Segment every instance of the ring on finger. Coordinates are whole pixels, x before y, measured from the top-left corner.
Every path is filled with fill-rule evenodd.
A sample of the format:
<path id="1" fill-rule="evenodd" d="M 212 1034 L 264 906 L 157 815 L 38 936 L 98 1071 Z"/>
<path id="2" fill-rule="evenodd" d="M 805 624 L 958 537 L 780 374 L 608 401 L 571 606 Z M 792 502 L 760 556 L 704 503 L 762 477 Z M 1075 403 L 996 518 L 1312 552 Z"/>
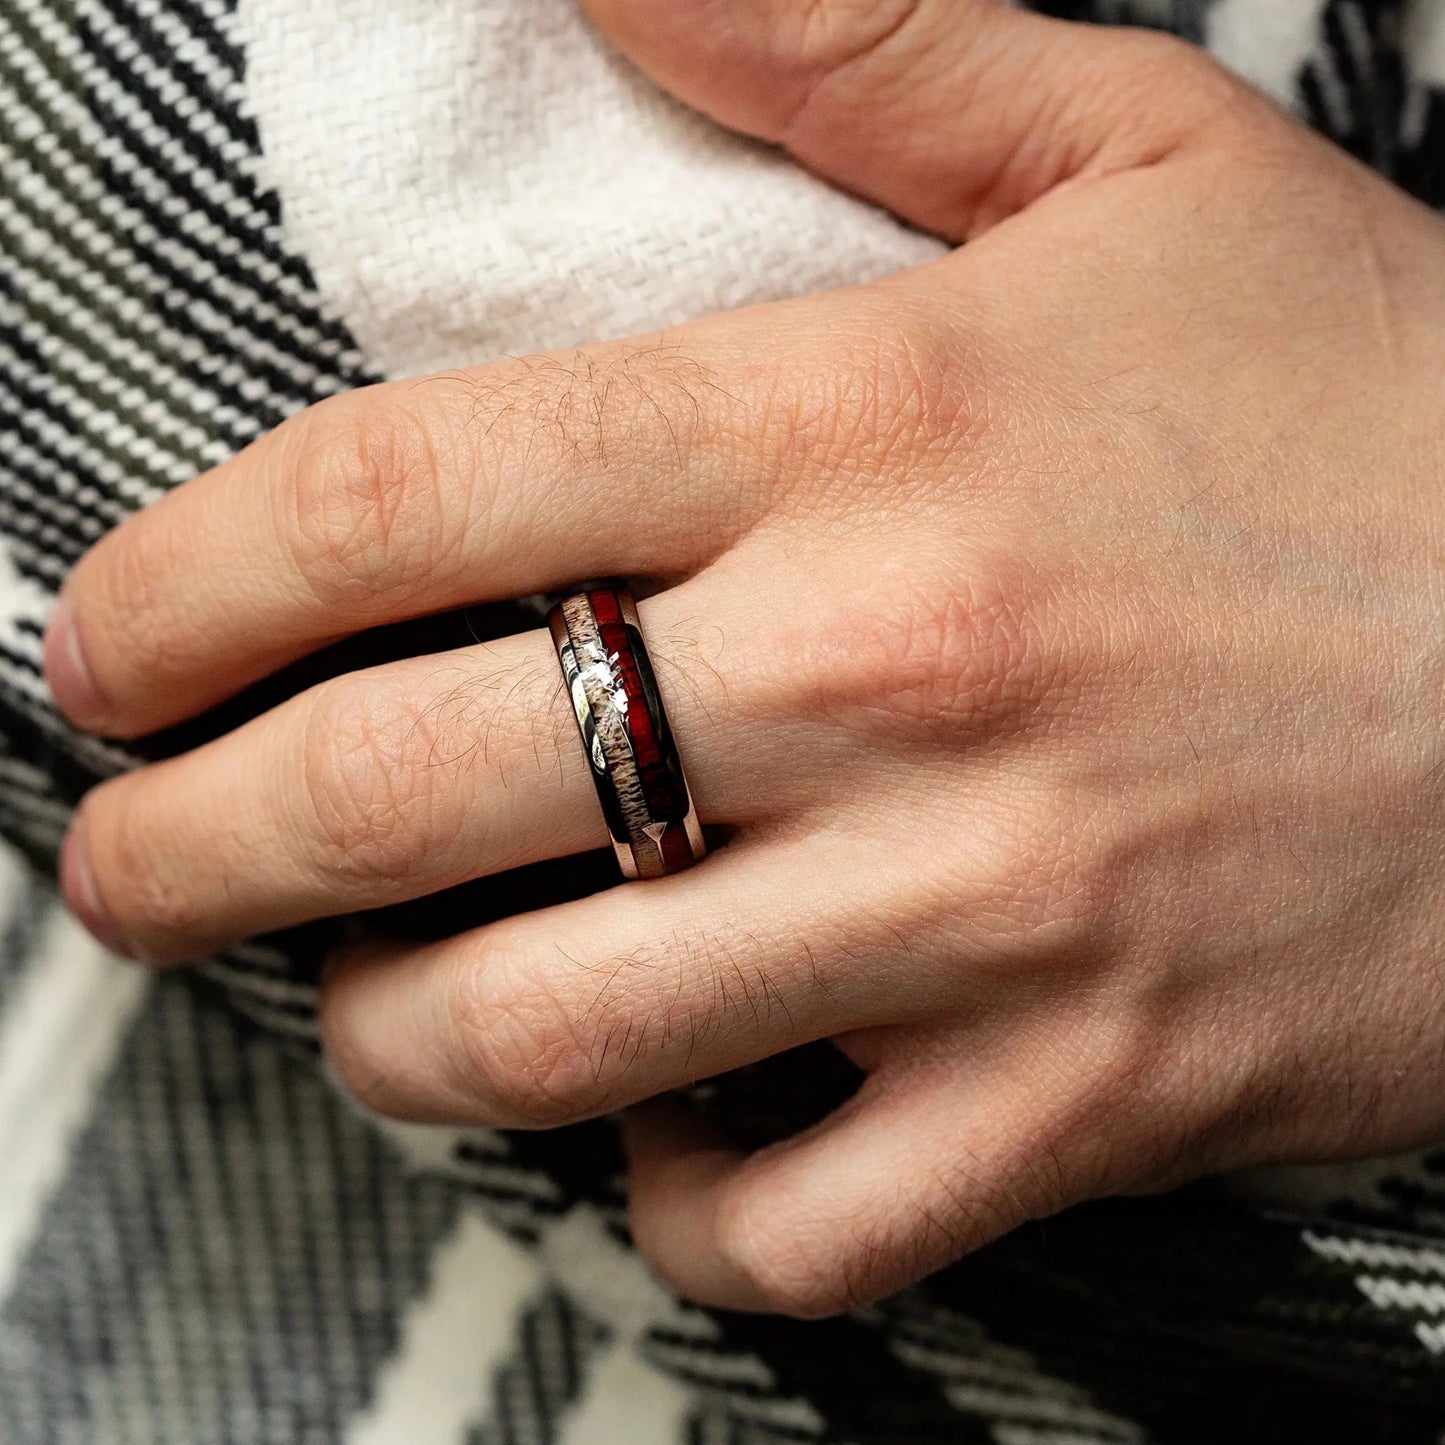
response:
<path id="1" fill-rule="evenodd" d="M 616 582 L 593 583 L 570 593 L 550 608 L 548 622 L 603 812 L 621 869 L 628 879 L 651 878 L 681 871 L 704 856 L 706 847 L 645 644 L 634 599 L 626 586 Z"/>

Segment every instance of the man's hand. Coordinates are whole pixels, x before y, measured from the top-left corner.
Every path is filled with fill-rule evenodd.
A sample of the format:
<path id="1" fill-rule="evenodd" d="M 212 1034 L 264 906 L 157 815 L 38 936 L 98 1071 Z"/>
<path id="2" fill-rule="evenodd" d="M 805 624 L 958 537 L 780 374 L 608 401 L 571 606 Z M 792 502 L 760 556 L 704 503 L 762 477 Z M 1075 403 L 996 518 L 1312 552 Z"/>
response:
<path id="1" fill-rule="evenodd" d="M 394 619 L 616 573 L 664 583 L 641 610 L 701 817 L 733 837 L 695 870 L 507 920 L 427 947 L 370 949 L 343 959 L 324 992 L 323 1039 L 340 1072 L 372 1107 L 412 1118 L 532 1127 L 597 1115 L 816 1038 L 834 1038 L 868 1075 L 856 1098 L 804 1136 L 743 1156 L 656 1103 L 632 1116 L 633 1224 L 642 1250 L 682 1292 L 724 1306 L 820 1315 L 895 1289 L 1027 1219 L 1104 1192 L 1148 1190 L 1236 1164 L 1386 1151 L 1445 1133 L 1445 897 L 1445 425 L 1445 226 L 1184 47 L 1143 33 L 1080 29 L 974 0 L 590 0 L 598 21 L 658 80 L 723 122 L 781 144 L 819 172 L 968 247 L 879 285 L 711 319 L 664 334 L 360 391 L 319 405 L 105 538 L 76 568 L 47 644 L 55 693 L 77 724 L 127 737 L 185 718 L 330 639 Z M 68 897 L 99 934 L 155 961 L 183 960 L 239 936 L 421 895 L 484 874 L 607 841 L 545 631 L 326 682 L 206 747 L 102 785 L 87 798 L 64 855 Z"/>

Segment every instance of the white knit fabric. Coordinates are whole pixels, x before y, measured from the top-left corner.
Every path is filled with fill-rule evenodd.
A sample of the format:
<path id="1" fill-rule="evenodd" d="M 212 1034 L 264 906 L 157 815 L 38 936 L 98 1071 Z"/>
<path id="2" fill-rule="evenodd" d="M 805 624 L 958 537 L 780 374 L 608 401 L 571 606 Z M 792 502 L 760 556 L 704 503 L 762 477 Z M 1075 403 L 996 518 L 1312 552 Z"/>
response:
<path id="1" fill-rule="evenodd" d="M 1320 14 L 1325 0 L 1222 0 L 1209 14 L 1207 39 L 1215 55 L 1285 105 L 1293 99 L 1299 70 L 1317 43 Z"/>
<path id="2" fill-rule="evenodd" d="M 393 377 L 428 372 L 515 352 L 557 347 L 674 324 L 713 311 L 872 279 L 939 255 L 944 248 L 870 206 L 836 192 L 766 147 L 740 140 L 669 99 L 609 50 L 573 0 L 241 0 L 250 97 L 259 121 L 267 178 L 280 194 L 289 237 L 311 262 L 325 300 L 344 319 L 372 363 Z"/>

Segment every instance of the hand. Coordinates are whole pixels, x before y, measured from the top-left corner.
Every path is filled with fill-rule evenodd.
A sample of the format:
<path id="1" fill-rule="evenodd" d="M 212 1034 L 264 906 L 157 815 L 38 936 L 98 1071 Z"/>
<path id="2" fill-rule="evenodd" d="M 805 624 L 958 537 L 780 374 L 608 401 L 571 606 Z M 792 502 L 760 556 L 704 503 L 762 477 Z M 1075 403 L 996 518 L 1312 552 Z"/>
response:
<path id="1" fill-rule="evenodd" d="M 662 83 L 726 123 L 785 145 L 808 166 L 968 247 L 882 284 L 706 320 L 665 334 L 355 392 L 314 408 L 107 536 L 75 569 L 47 641 L 51 684 L 76 723 L 122 737 L 172 724 L 330 639 L 394 619 L 616 573 L 660 582 L 641 610 L 701 817 L 733 835 L 695 870 L 513 918 L 421 948 L 375 947 L 344 958 L 324 991 L 323 1041 L 344 1078 L 373 1108 L 413 1118 L 533 1127 L 598 1115 L 813 1039 L 833 1038 L 867 1075 L 852 1101 L 807 1134 L 745 1156 L 660 1105 L 630 1123 L 634 1233 L 655 1267 L 685 1293 L 719 1305 L 820 1315 L 895 1289 L 1025 1220 L 1102 1193 L 1149 1190 L 1250 1161 L 1319 1159 L 1400 1148 L 1445 1132 L 1445 997 L 1440 967 L 1445 849 L 1445 426 L 1445 226 L 1184 47 L 1141 33 L 1081 29 L 985 3 L 591 0 L 599 22 Z M 605 844 L 606 835 L 545 631 L 331 680 L 188 754 L 103 784 L 86 799 L 64 855 L 67 895 L 97 932 L 157 961 L 180 960 L 246 934 L 419 896 L 477 875 Z"/>

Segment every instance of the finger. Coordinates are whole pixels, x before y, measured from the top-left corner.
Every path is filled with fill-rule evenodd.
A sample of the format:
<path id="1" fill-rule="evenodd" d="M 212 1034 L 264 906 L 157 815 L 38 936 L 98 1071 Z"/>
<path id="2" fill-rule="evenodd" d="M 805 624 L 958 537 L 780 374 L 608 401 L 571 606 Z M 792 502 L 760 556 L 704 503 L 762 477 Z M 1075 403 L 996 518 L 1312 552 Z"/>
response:
<path id="1" fill-rule="evenodd" d="M 606 845 L 607 837 L 546 632 L 534 631 L 488 645 L 357 672 L 326 682 L 199 749 L 107 781 L 87 794 L 65 847 L 67 902 L 92 932 L 125 953 L 156 965 L 190 959 L 235 940 L 325 916 L 384 906 L 514 866 Z"/>
<path id="2" fill-rule="evenodd" d="M 1243 101 L 1249 92 L 1196 50 L 1153 32 L 1113 30 L 1046 19 L 991 0 L 584 0 L 611 40 L 665 87 L 729 127 L 784 146 L 808 167 L 933 231 L 959 240 L 972 236 L 1067 180 L 1149 164 L 1201 134 L 1226 101 Z"/>
<path id="3" fill-rule="evenodd" d="M 872 1074 L 857 1095 L 811 1130 L 751 1154 L 736 1149 L 675 1104 L 647 1104 L 623 1120 L 630 1165 L 631 1228 L 636 1245 L 663 1279 L 688 1298 L 720 1308 L 818 1319 L 867 1304 L 917 1281 L 1017 1226 L 1089 1196 L 1098 1186 L 1105 1155 L 1068 1102 L 1015 1084 L 1006 1073 L 979 1065 L 967 1077 L 901 1065 Z"/>
<path id="4" fill-rule="evenodd" d="M 857 846 L 813 836 L 793 839 L 744 837 L 685 873 L 615 889 L 417 948 L 372 947 L 342 957 L 325 988 L 320 1016 L 324 1047 L 344 1080 L 363 1102 L 381 1112 L 414 1120 L 540 1128 L 588 1118 L 818 1038 L 928 1006 L 935 989 L 917 981 L 898 902 L 910 885 L 905 870 L 883 867 Z M 839 922 L 841 893 L 850 901 L 852 925 Z"/>
<path id="5" fill-rule="evenodd" d="M 67 896 L 94 933 L 153 963 L 183 961 L 235 940 L 325 916 L 382 907 L 525 864 L 607 846 L 609 837 L 549 633 L 540 629 L 477 646 L 360 671 L 320 684 L 205 746 L 101 784 L 85 798 L 67 853 Z M 712 822 L 750 823 L 776 808 L 787 794 L 772 780 L 791 771 L 768 738 L 735 706 L 738 699 L 706 654 L 716 640 L 700 626 L 686 587 L 642 602 L 644 624 L 657 640 L 658 686 L 674 733 L 687 753 L 694 801 Z"/>
<path id="6" fill-rule="evenodd" d="M 78 724 L 119 737 L 141 734 L 192 714 L 324 643 L 371 626 L 464 604 L 512 597 L 599 575 L 681 576 L 700 567 L 753 519 L 787 441 L 768 418 L 777 398 L 768 379 L 799 343 L 793 313 L 778 309 L 768 325 L 725 318 L 667 337 L 503 363 L 420 382 L 391 383 L 332 398 L 291 420 L 212 472 L 176 490 L 102 539 L 73 569 L 46 640 L 46 671 L 61 708 Z"/>

